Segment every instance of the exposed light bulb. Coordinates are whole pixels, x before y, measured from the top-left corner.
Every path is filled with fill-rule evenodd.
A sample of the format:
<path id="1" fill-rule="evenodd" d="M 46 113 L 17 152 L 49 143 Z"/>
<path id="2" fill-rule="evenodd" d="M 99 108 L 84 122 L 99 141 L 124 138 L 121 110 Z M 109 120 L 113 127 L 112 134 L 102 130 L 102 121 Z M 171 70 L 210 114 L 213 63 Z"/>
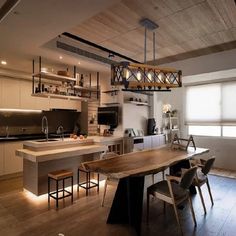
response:
<path id="1" fill-rule="evenodd" d="M 161 74 L 159 74 L 158 77 L 158 78 L 163 84 L 163 75 Z"/>
<path id="2" fill-rule="evenodd" d="M 129 70 L 126 70 L 126 79 L 128 79 L 130 75 L 130 74 Z"/>
<path id="3" fill-rule="evenodd" d="M 139 71 L 137 74 L 137 78 L 140 82 L 141 78 L 141 73 Z"/>
<path id="4" fill-rule="evenodd" d="M 42 67 L 41 70 L 41 72 L 46 73 L 48 72 L 48 68 L 44 67 Z"/>
<path id="5" fill-rule="evenodd" d="M 7 62 L 3 60 L 1 62 L 2 65 L 7 65 Z"/>
<path id="6" fill-rule="evenodd" d="M 170 84 L 170 76 L 168 75 L 166 75 L 166 83 Z"/>
<path id="7" fill-rule="evenodd" d="M 60 61 L 62 59 L 64 58 L 61 56 L 59 56 Z"/>
<path id="8" fill-rule="evenodd" d="M 148 73 L 148 79 L 151 83 L 152 80 L 152 76 L 151 73 Z"/>

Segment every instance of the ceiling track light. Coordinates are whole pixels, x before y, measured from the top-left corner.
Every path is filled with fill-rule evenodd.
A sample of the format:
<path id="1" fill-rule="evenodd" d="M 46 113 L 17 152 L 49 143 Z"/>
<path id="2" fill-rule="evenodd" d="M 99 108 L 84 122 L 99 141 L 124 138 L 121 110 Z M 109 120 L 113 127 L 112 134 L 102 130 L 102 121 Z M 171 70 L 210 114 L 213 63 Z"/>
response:
<path id="1" fill-rule="evenodd" d="M 16 6 L 20 1 L 21 0 L 9 0 L 5 1 L 5 2 L 0 9 L 0 23 L 4 20 L 5 16 L 6 18 L 7 16 Z"/>

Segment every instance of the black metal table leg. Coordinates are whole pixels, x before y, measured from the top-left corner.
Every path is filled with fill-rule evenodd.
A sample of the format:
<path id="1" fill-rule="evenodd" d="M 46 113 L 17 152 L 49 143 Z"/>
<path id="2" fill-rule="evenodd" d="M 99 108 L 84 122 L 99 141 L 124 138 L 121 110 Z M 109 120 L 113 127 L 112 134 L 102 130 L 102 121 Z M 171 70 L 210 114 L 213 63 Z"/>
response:
<path id="1" fill-rule="evenodd" d="M 142 209 L 143 203 L 144 178 L 145 176 L 139 177 L 129 177 L 120 179 L 116 192 L 112 205 L 107 221 L 108 224 L 128 224 L 136 229 L 137 235 L 141 234 Z"/>

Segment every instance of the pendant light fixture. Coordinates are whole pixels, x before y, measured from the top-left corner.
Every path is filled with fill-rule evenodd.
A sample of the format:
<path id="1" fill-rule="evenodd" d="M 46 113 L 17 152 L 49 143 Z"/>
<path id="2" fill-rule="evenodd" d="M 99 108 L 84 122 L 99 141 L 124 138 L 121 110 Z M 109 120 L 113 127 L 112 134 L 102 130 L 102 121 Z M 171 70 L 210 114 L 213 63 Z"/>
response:
<path id="1" fill-rule="evenodd" d="M 171 91 L 171 87 L 172 88 L 182 87 L 182 79 L 181 81 L 182 74 L 181 70 L 177 70 L 172 68 L 163 68 L 151 65 L 146 64 L 146 59 L 147 59 L 146 55 L 147 41 L 147 30 L 152 31 L 160 27 L 155 23 L 146 18 L 145 18 L 140 21 L 140 25 L 144 27 L 145 31 L 144 34 L 144 64 L 138 63 L 124 62 L 113 64 L 111 66 L 111 85 L 123 85 L 124 87 L 123 91 L 143 92 L 164 91 Z M 155 63 L 155 32 L 153 32 L 153 60 Z"/>

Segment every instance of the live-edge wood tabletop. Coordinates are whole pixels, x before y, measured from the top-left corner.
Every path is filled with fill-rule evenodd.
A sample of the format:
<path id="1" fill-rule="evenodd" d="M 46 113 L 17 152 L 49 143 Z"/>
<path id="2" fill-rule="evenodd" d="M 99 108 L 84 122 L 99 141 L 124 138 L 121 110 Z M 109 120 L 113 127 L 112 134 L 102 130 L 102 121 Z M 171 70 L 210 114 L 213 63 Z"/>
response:
<path id="1" fill-rule="evenodd" d="M 187 151 L 183 150 L 176 149 L 172 149 L 166 146 L 156 149 L 152 149 L 136 152 L 134 152 L 107 159 L 85 162 L 82 164 L 84 169 L 92 171 L 106 175 L 106 176 L 118 179 L 124 178 L 130 176 L 135 176 L 146 175 L 158 172 L 164 168 L 170 167 L 172 165 L 182 160 L 190 159 L 197 155 L 201 155 L 205 153 L 209 152 L 209 149 L 201 148 L 196 148 L 196 150 L 190 147 Z"/>

